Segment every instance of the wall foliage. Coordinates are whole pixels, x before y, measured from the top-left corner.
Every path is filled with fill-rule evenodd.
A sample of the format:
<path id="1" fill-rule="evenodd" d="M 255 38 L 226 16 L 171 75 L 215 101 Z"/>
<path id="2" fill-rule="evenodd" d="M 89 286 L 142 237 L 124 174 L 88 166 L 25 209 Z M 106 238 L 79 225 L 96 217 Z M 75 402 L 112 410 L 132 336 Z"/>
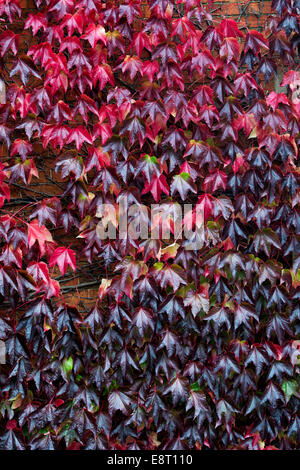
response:
<path id="1" fill-rule="evenodd" d="M 298 92 L 299 0 L 273 0 L 273 11 L 261 33 L 227 18 L 214 18 L 210 12 L 213 1 L 203 4 L 198 0 L 128 0 L 119 2 L 94 0 L 35 0 L 35 11 L 29 13 L 15 0 L 0 0 L 0 67 L 6 98 L 0 106 L 1 163 L 0 168 L 0 337 L 5 355 L 0 366 L 0 447 L 7 449 L 296 449 L 299 443 L 299 266 L 299 167 L 300 110 Z M 131 204 L 190 203 L 204 213 L 205 243 L 200 250 L 187 250 L 183 239 L 137 240 L 131 237 L 100 240 L 96 230 L 103 202 L 116 206 L 122 197 Z M 89 286 L 97 286 L 85 308 L 77 302 Z M 173 229 L 172 213 L 167 221 L 158 220 L 156 224 Z M 282 89 L 273 86 L 279 75 Z M 188 220 L 194 224 L 194 211 Z"/>

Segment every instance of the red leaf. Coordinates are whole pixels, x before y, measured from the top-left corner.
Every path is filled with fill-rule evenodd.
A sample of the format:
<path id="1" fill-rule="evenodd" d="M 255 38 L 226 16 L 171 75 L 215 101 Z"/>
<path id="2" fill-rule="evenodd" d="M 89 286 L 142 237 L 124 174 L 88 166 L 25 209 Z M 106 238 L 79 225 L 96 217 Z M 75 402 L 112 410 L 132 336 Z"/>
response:
<path id="1" fill-rule="evenodd" d="M 159 66 L 158 62 L 154 61 L 145 61 L 144 63 L 143 61 L 142 72 L 142 76 L 147 75 L 147 76 L 152 83 L 154 78 L 155 73 L 158 73 L 159 71 Z"/>
<path id="2" fill-rule="evenodd" d="M 106 141 L 112 137 L 112 131 L 111 126 L 107 123 L 99 124 L 101 123 L 96 123 L 93 128 L 93 137 L 94 141 L 99 135 L 101 137 L 101 141 L 103 145 L 104 145 Z"/>
<path id="3" fill-rule="evenodd" d="M 53 242 L 52 235 L 44 225 L 40 226 L 37 219 L 34 220 L 28 224 L 28 241 L 29 247 L 32 247 L 37 240 L 38 242 L 41 254 L 42 256 L 45 252 L 45 243 L 48 242 Z"/>
<path id="4" fill-rule="evenodd" d="M 167 284 L 173 288 L 174 292 L 178 290 L 180 284 L 187 285 L 185 278 L 185 272 L 181 266 L 174 264 L 171 266 L 165 265 L 161 262 L 157 262 L 153 268 L 152 275 L 155 279 L 160 285 L 162 289 L 166 288 Z"/>
<path id="5" fill-rule="evenodd" d="M 34 14 L 30 13 L 25 23 L 24 29 L 29 29 L 31 26 L 34 37 L 41 28 L 45 31 L 46 31 L 47 27 L 47 21 L 46 17 L 44 13 L 38 12 L 40 13 Z"/>
<path id="6" fill-rule="evenodd" d="M 84 35 L 83 34 L 82 39 L 87 39 L 93 49 L 95 47 L 99 40 L 101 40 L 105 46 L 107 44 L 106 33 L 104 27 L 100 25 L 97 25 L 93 23 L 91 23 L 87 28 Z"/>
<path id="7" fill-rule="evenodd" d="M 216 172 L 214 172 L 206 177 L 203 184 L 203 188 L 205 192 L 213 192 L 221 188 L 224 190 L 226 189 L 227 175 L 223 172 L 219 170 L 216 170 Z"/>
<path id="8" fill-rule="evenodd" d="M 194 24 L 186 17 L 180 17 L 180 18 L 173 20 L 171 30 L 171 37 L 178 35 L 181 40 L 184 40 L 187 34 L 191 34 L 195 33 L 196 30 Z"/>
<path id="9" fill-rule="evenodd" d="M 182 172 L 179 174 L 174 176 L 170 187 L 172 196 L 177 192 L 179 193 L 182 200 L 185 200 L 188 193 L 190 191 L 194 193 L 197 193 L 196 186 L 188 172 Z"/>
<path id="10" fill-rule="evenodd" d="M 289 70 L 284 76 L 280 86 L 290 85 L 294 83 L 295 82 L 300 82 L 300 71 L 293 70 Z"/>
<path id="11" fill-rule="evenodd" d="M 147 180 L 145 186 L 141 194 L 143 195 L 144 194 L 150 191 L 151 191 L 152 195 L 156 202 L 160 201 L 161 193 L 163 192 L 168 195 L 169 195 L 169 187 L 167 183 L 166 179 L 164 175 L 161 175 L 158 177 L 154 175 L 150 183 Z"/>
<path id="12" fill-rule="evenodd" d="M 283 93 L 276 94 L 278 93 L 271 91 L 266 100 L 267 104 L 272 107 L 274 111 L 275 111 L 278 106 L 279 103 L 289 104 L 289 102 L 287 96 Z"/>
<path id="13" fill-rule="evenodd" d="M 68 31 L 68 35 L 70 36 L 74 33 L 75 29 L 77 30 L 79 34 L 82 34 L 83 29 L 86 18 L 82 11 L 78 10 L 74 15 L 69 14 L 65 15 L 62 23 L 61 26 L 62 30 L 66 25 Z"/>
<path id="14" fill-rule="evenodd" d="M 43 286 L 43 289 L 45 292 L 46 299 L 50 299 L 52 296 L 59 297 L 60 293 L 60 286 L 58 281 L 54 279 L 50 278 L 49 282 Z"/>
<path id="15" fill-rule="evenodd" d="M 51 142 L 51 146 L 56 149 L 57 145 L 61 148 L 64 146 L 70 134 L 70 128 L 64 125 L 45 125 L 43 128 L 42 134 L 43 138 L 43 144 L 44 148 L 49 144 L 47 143 Z"/>
<path id="16" fill-rule="evenodd" d="M 48 283 L 50 279 L 49 274 L 48 267 L 46 263 L 42 262 L 31 262 L 28 266 L 27 270 L 29 274 L 33 277 L 33 279 L 37 282 L 43 281 L 44 283 Z"/>
<path id="17" fill-rule="evenodd" d="M 86 142 L 92 145 L 93 141 L 92 137 L 87 129 L 82 126 L 77 127 L 70 130 L 69 136 L 66 142 L 66 144 L 68 144 L 74 141 L 76 146 L 76 149 L 79 151 L 84 142 Z"/>
<path id="18" fill-rule="evenodd" d="M 19 41 L 19 35 L 14 33 L 14 32 L 9 30 L 7 31 L 6 31 L 0 35 L 0 40 L 1 54 L 2 58 L 10 49 L 12 51 L 14 55 L 16 55 L 18 51 Z"/>
<path id="19" fill-rule="evenodd" d="M 204 195 L 199 196 L 196 208 L 198 212 L 203 214 L 204 220 L 206 220 L 211 214 L 213 210 L 213 198 L 212 196 L 208 194 L 204 194 Z"/>
<path id="20" fill-rule="evenodd" d="M 56 399 L 53 403 L 55 407 L 59 407 L 60 406 L 64 403 L 64 400 L 60 399 Z"/>
<path id="21" fill-rule="evenodd" d="M 12 77 L 17 74 L 20 74 L 21 81 L 25 86 L 28 81 L 28 77 L 30 74 L 36 77 L 37 78 L 41 79 L 41 77 L 38 72 L 32 60 L 27 56 L 26 56 L 22 58 L 17 57 L 10 72 L 10 77 Z"/>
<path id="22" fill-rule="evenodd" d="M 239 30 L 236 21 L 226 18 L 221 21 L 220 26 L 221 27 L 219 27 L 225 37 L 232 37 L 230 38 L 239 37 L 243 37 L 243 33 Z"/>
<path id="23" fill-rule="evenodd" d="M 239 59 L 240 51 L 240 45 L 236 38 L 229 37 L 224 39 L 220 49 L 220 57 L 225 57 L 228 64 L 234 59 L 234 60 L 238 60 Z"/>
<path id="24" fill-rule="evenodd" d="M 257 83 L 251 75 L 250 73 L 246 73 L 242 74 L 238 74 L 234 82 L 235 88 L 235 93 L 242 89 L 246 97 L 247 97 L 252 88 L 253 89 L 258 89 Z"/>
<path id="25" fill-rule="evenodd" d="M 268 40 L 260 33 L 257 31 L 253 31 L 249 30 L 246 36 L 244 48 L 244 53 L 248 52 L 250 50 L 256 55 L 258 55 L 260 51 L 261 48 L 266 49 L 268 50 L 269 48 Z"/>
<path id="26" fill-rule="evenodd" d="M 124 60 L 124 61 L 121 66 L 123 74 L 124 73 L 128 71 L 129 73 L 130 79 L 133 80 L 137 74 L 138 72 L 141 76 L 143 74 L 142 71 L 142 66 L 143 64 L 140 58 L 136 56 L 132 56 L 127 55 Z"/>
<path id="27" fill-rule="evenodd" d="M 8 421 L 6 425 L 6 429 L 11 430 L 13 430 L 17 428 L 17 424 L 16 420 L 11 420 L 9 421 Z"/>
<path id="28" fill-rule="evenodd" d="M 114 78 L 113 73 L 110 66 L 108 64 L 104 64 L 102 65 L 97 65 L 93 71 L 93 86 L 94 84 L 94 87 L 98 80 L 99 82 L 99 87 L 101 91 L 104 87 L 105 87 L 107 83 L 110 83 L 113 87 L 114 85 Z"/>
<path id="29" fill-rule="evenodd" d="M 63 247 L 58 247 L 54 252 L 51 257 L 49 263 L 50 268 L 56 264 L 57 264 L 63 276 L 66 273 L 68 265 L 75 271 L 76 269 L 76 262 L 75 251 L 72 251 L 74 250 Z"/>
<path id="30" fill-rule="evenodd" d="M 22 139 L 16 139 L 13 144 L 11 148 L 10 155 L 13 156 L 17 154 L 18 154 L 23 157 L 26 158 L 28 154 L 29 154 L 32 152 L 33 148 L 32 144 Z"/>
<path id="31" fill-rule="evenodd" d="M 135 49 L 138 56 L 141 56 L 143 49 L 145 48 L 149 51 L 151 51 L 151 44 L 149 39 L 146 33 L 144 32 L 139 32 L 134 34 L 131 46 L 129 47 L 132 48 L 132 47 Z"/>

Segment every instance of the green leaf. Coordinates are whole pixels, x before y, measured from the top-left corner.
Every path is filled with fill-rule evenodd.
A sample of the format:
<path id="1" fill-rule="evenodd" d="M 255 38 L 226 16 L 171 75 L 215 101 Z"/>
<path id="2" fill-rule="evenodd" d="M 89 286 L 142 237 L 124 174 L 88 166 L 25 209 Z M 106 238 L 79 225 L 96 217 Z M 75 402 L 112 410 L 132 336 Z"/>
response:
<path id="1" fill-rule="evenodd" d="M 71 357 L 64 359 L 62 365 L 63 372 L 64 372 L 66 376 L 69 376 L 73 368 L 73 358 Z"/>
<path id="2" fill-rule="evenodd" d="M 197 381 L 191 384 L 191 390 L 194 391 L 200 391 L 200 388 L 198 383 Z"/>
<path id="3" fill-rule="evenodd" d="M 282 389 L 284 393 L 286 401 L 287 402 L 289 401 L 292 396 L 293 395 L 298 396 L 298 391 L 297 393 L 298 387 L 298 385 L 296 380 L 292 380 L 288 381 L 284 381 L 282 384 Z"/>
<path id="4" fill-rule="evenodd" d="M 163 268 L 164 264 L 165 263 L 160 262 L 156 262 L 154 265 L 155 269 L 157 270 L 161 270 Z"/>
<path id="5" fill-rule="evenodd" d="M 179 176 L 185 180 L 186 182 L 190 177 L 189 173 L 185 172 L 181 172 Z"/>

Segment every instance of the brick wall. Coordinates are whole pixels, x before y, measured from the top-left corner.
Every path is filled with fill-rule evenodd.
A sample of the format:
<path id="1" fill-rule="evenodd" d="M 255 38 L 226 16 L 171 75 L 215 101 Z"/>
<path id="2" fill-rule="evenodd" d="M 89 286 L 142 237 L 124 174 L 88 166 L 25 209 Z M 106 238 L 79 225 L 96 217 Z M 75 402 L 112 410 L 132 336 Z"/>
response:
<path id="1" fill-rule="evenodd" d="M 272 1 L 270 0 L 224 0 L 220 1 L 212 1 L 212 13 L 216 19 L 225 16 L 236 20 L 237 21 L 244 21 L 247 27 L 255 29 L 262 29 L 265 18 L 270 14 Z M 20 0 L 20 5 L 26 14 L 31 12 L 38 11 L 36 6 L 34 0 Z M 207 0 L 203 0 L 203 4 L 207 3 Z"/>

